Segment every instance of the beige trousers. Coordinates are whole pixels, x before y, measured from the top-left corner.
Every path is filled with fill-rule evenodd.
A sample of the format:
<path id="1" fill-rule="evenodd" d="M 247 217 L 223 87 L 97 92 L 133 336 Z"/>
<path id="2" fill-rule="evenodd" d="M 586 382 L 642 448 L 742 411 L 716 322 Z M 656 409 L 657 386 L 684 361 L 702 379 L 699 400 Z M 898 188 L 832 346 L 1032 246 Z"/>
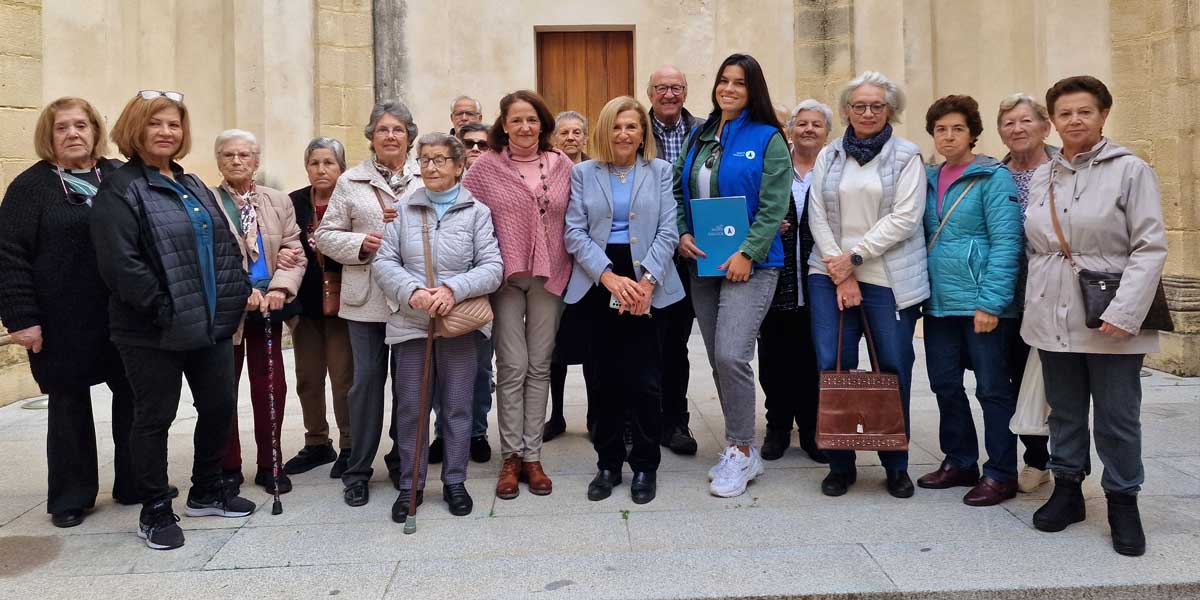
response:
<path id="1" fill-rule="evenodd" d="M 542 438 L 549 392 L 550 364 L 563 303 L 560 297 L 545 290 L 542 279 L 529 276 L 513 276 L 491 297 L 494 316 L 493 337 L 496 353 L 496 400 L 502 457 L 518 455 L 526 462 L 540 461 Z"/>
<path id="2" fill-rule="evenodd" d="M 345 320 L 335 317 L 327 317 L 323 319 L 311 319 L 300 316 L 292 330 L 297 388 L 297 394 L 300 400 L 306 432 L 305 445 L 322 445 L 330 442 L 326 398 L 326 375 L 331 383 L 334 412 L 339 435 L 338 446 L 341 451 L 351 447 L 351 437 L 348 395 L 353 379 L 353 361 L 347 324 Z"/>

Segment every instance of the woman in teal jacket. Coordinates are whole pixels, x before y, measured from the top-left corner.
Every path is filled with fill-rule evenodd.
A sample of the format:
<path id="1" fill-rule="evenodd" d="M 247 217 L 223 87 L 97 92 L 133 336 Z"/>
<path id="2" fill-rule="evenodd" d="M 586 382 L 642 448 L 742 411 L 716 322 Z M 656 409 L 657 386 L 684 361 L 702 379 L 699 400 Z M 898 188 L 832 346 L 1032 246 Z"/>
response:
<path id="1" fill-rule="evenodd" d="M 924 216 L 931 295 L 924 308 L 924 331 L 928 374 L 940 411 L 939 439 L 945 458 L 939 469 L 920 478 L 917 485 L 926 488 L 972 487 L 962 500 L 972 506 L 992 506 L 1015 496 L 1017 489 L 1016 436 L 1008 430 L 1017 397 L 1007 369 L 1009 335 L 1020 309 L 1013 303 L 1023 236 L 1018 192 L 1009 171 L 997 159 L 971 152 L 983 128 L 976 101 L 968 96 L 951 95 L 937 100 L 926 113 L 927 131 L 933 136 L 938 153 L 947 158 L 944 164 L 926 167 L 929 182 Z M 984 419 L 984 443 L 988 457 L 979 476 L 977 436 L 963 385 L 963 371 L 970 366 L 976 372 L 976 395 L 982 407 Z"/>

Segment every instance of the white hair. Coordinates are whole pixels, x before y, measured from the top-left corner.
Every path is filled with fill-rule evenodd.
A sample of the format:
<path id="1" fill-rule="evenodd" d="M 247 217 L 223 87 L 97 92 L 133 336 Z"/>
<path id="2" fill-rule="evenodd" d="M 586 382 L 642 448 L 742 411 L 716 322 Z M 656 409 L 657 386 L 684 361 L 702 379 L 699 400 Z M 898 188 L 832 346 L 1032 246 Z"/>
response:
<path id="1" fill-rule="evenodd" d="M 827 130 L 831 129 L 833 125 L 833 114 L 831 108 L 815 99 L 809 98 L 799 103 L 791 112 L 790 118 L 786 124 L 786 127 L 789 131 L 793 126 L 799 113 L 806 110 L 813 111 L 819 113 L 825 121 L 825 125 Z"/>
<path id="2" fill-rule="evenodd" d="M 219 158 L 220 152 L 224 145 L 231 141 L 240 140 L 248 142 L 255 157 L 260 156 L 260 147 L 254 134 L 245 130 L 237 129 L 229 129 L 219 134 L 216 138 L 214 145 L 214 157 Z"/>
<path id="3" fill-rule="evenodd" d="M 461 95 L 454 98 L 451 103 L 451 113 L 453 113 L 455 105 L 459 102 L 463 100 L 469 100 L 475 103 L 476 108 L 476 112 L 482 113 L 482 105 L 478 100 L 466 95 Z"/>
<path id="4" fill-rule="evenodd" d="M 555 129 L 564 120 L 572 119 L 580 122 L 585 135 L 588 130 L 588 120 L 581 114 L 572 110 L 559 112 L 555 119 Z"/>
<path id="5" fill-rule="evenodd" d="M 888 122 L 895 123 L 900 123 L 899 115 L 903 112 L 906 105 L 906 98 L 903 89 L 897 84 L 881 73 L 873 71 L 865 71 L 847 83 L 841 92 L 839 99 L 839 111 L 844 125 L 849 125 L 848 110 L 851 96 L 855 90 L 864 85 L 873 85 L 883 89 L 886 104 L 891 108 Z"/>

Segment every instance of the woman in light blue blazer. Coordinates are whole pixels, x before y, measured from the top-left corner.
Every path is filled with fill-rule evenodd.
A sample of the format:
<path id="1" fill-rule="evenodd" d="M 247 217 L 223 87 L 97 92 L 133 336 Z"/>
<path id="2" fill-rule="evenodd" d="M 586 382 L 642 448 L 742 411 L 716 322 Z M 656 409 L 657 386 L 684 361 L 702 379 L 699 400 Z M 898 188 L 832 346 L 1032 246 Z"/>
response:
<path id="1" fill-rule="evenodd" d="M 594 421 L 593 444 L 598 456 L 598 473 L 587 488 L 589 500 L 605 500 L 622 480 L 622 465 L 627 459 L 633 472 L 630 497 L 638 505 L 652 501 L 656 493 L 656 473 L 660 460 L 661 348 L 654 312 L 684 298 L 684 291 L 672 259 L 678 240 L 670 163 L 655 158 L 656 149 L 646 109 L 632 97 L 618 97 L 605 104 L 591 136 L 589 152 L 595 159 L 574 166 L 571 179 L 571 198 L 566 214 L 565 246 L 576 262 L 564 299 L 569 304 L 579 303 L 591 326 L 588 359 L 596 382 L 589 394 L 589 413 Z M 627 454 L 623 437 L 627 413 L 632 417 L 633 449 Z"/>

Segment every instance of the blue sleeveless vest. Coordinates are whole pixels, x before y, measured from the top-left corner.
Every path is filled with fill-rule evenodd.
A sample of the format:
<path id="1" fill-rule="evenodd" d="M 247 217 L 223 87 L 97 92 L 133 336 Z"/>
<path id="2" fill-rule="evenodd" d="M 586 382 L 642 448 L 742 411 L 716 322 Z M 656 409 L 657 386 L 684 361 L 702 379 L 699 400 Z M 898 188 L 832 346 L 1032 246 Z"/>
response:
<path id="1" fill-rule="evenodd" d="M 769 125 L 749 120 L 749 111 L 744 109 L 738 118 L 726 124 L 720 141 L 722 150 L 719 164 L 717 182 L 718 191 L 723 196 L 746 196 L 749 221 L 752 225 L 757 212 L 766 148 L 772 136 L 779 134 L 779 130 Z M 692 132 L 682 172 L 682 185 L 684 208 L 689 227 L 692 228 L 690 209 L 691 192 L 690 180 L 699 146 L 699 134 L 708 126 L 707 122 Z M 766 259 L 754 266 L 766 268 L 782 268 L 784 264 L 784 251 L 781 236 L 776 232 Z"/>

